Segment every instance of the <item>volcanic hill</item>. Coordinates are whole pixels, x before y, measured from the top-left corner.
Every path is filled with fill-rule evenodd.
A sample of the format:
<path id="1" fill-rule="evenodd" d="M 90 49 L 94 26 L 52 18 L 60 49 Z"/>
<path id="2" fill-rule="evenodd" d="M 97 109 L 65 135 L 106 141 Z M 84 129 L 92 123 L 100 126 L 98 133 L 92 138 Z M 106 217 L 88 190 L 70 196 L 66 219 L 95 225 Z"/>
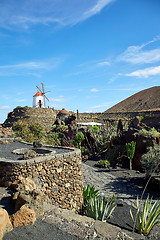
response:
<path id="1" fill-rule="evenodd" d="M 130 112 L 142 111 L 149 110 L 149 111 L 156 110 L 160 110 L 160 86 L 156 86 L 156 87 L 149 88 L 141 91 L 133 95 L 122 101 L 105 111 L 105 113 Z"/>

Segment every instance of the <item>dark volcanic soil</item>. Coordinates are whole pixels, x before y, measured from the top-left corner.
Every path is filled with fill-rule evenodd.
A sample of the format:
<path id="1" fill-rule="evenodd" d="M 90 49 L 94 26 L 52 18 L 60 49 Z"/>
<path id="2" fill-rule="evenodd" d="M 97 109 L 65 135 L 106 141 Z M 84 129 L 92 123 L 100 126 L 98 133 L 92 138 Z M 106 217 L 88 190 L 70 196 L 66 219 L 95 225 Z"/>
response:
<path id="1" fill-rule="evenodd" d="M 3 158 L 13 160 L 21 160 L 23 159 L 23 155 L 17 155 L 11 152 L 16 149 L 26 148 L 31 149 L 33 149 L 34 150 L 32 145 L 27 144 L 20 142 L 10 142 L 12 143 L 4 144 L 0 144 L 0 158 Z M 44 146 L 45 149 L 53 150 L 56 151 L 56 154 L 65 153 L 73 150 L 63 148 L 49 147 Z"/>
<path id="2" fill-rule="evenodd" d="M 110 113 L 127 112 L 132 112 L 137 111 L 150 110 L 155 109 L 160 110 L 160 97 L 159 99 L 160 93 L 160 86 L 156 86 L 139 92 L 131 96 L 117 104 L 105 111 L 106 113 Z"/>

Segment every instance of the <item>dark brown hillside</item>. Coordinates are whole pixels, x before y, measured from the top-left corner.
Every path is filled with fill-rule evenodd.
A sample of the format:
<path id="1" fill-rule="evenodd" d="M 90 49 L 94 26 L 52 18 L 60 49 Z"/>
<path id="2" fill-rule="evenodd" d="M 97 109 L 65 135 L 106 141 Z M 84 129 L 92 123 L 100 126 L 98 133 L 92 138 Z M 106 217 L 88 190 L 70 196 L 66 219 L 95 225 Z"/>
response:
<path id="1" fill-rule="evenodd" d="M 107 113 L 126 112 L 130 112 L 148 110 L 160 110 L 160 86 L 156 86 L 148 89 L 143 90 L 131 96 L 117 104 L 105 111 Z"/>

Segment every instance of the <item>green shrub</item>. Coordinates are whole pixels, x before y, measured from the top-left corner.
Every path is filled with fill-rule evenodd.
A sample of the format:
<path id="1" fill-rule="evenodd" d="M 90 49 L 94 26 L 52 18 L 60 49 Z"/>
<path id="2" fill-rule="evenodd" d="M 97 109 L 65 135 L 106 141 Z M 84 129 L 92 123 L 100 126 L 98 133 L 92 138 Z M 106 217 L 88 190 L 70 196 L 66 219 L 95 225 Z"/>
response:
<path id="1" fill-rule="evenodd" d="M 139 133 L 147 137 L 152 137 L 157 138 L 155 137 L 160 137 L 160 134 L 154 127 L 152 128 L 148 131 L 145 129 L 140 130 Z"/>
<path id="2" fill-rule="evenodd" d="M 45 136 L 45 131 L 43 127 L 40 123 L 33 123 L 29 125 L 24 121 L 19 120 L 13 124 L 12 129 L 14 132 L 14 136 L 17 137 L 21 137 L 24 141 L 31 142 L 35 141 L 36 140 L 42 140 Z"/>
<path id="3" fill-rule="evenodd" d="M 99 132 L 99 127 L 97 126 L 93 126 L 89 129 L 92 131 Z"/>
<path id="4" fill-rule="evenodd" d="M 113 125 L 109 127 L 105 126 L 101 126 L 99 129 L 99 131 L 89 130 L 89 132 L 92 139 L 93 137 L 93 141 L 89 141 L 88 137 L 87 139 L 87 133 L 85 136 L 87 142 L 88 142 L 90 154 L 96 156 L 94 155 L 100 156 L 100 155 L 108 150 L 110 145 L 110 141 L 115 137 L 117 133 L 116 132 L 116 124 L 118 123 L 114 123 Z"/>
<path id="5" fill-rule="evenodd" d="M 52 125 L 51 128 L 53 130 L 55 130 L 57 126 L 56 124 L 54 125 Z"/>
<path id="6" fill-rule="evenodd" d="M 158 201 L 156 201 L 153 205 L 152 202 L 152 197 L 150 201 L 149 196 L 148 194 L 148 196 L 145 202 L 144 201 L 142 212 L 140 212 L 140 203 L 138 197 L 137 198 L 137 211 L 138 215 L 136 227 L 139 233 L 144 235 L 147 236 L 150 232 L 152 228 L 156 225 L 160 225 L 160 220 L 158 219 L 160 215 L 160 202 Z M 135 223 L 135 219 L 134 218 L 131 210 L 130 209 L 130 214 L 133 221 L 133 223 Z"/>
<path id="7" fill-rule="evenodd" d="M 45 130 L 44 129 L 43 125 L 37 122 L 36 122 L 29 124 L 28 129 L 29 127 L 30 132 L 34 135 L 35 139 L 36 140 L 40 140 L 44 139 L 44 138 L 46 134 Z"/>
<path id="8" fill-rule="evenodd" d="M 80 148 L 81 150 L 81 144 L 82 142 L 85 138 L 83 133 L 82 132 L 78 132 L 75 136 L 73 141 L 73 145 L 77 148 Z"/>
<path id="9" fill-rule="evenodd" d="M 111 149 L 111 147 L 107 150 L 109 151 L 104 152 L 104 154 L 102 154 L 102 158 L 103 160 L 107 160 L 109 161 L 111 166 L 115 166 L 113 165 L 117 164 L 118 160 L 118 158 L 119 160 L 121 155 L 122 157 L 124 150 L 123 146 L 119 145 L 112 147 Z"/>
<path id="10" fill-rule="evenodd" d="M 20 121 L 14 122 L 14 123 L 12 127 L 12 129 L 14 132 L 14 134 L 12 134 L 16 137 L 20 137 L 24 140 L 28 142 L 30 142 L 34 141 L 34 138 L 33 134 L 31 134 L 30 130 L 28 128 L 28 124 L 24 121 L 18 120 Z"/>
<path id="11" fill-rule="evenodd" d="M 109 168 L 110 166 L 110 162 L 107 160 L 102 160 L 102 159 L 98 161 L 95 165 L 95 166 L 105 168 Z"/>
<path id="12" fill-rule="evenodd" d="M 140 122 L 143 123 L 145 117 L 144 116 L 140 116 Z"/>
<path id="13" fill-rule="evenodd" d="M 16 108 L 23 108 L 20 106 L 16 106 Z"/>
<path id="14" fill-rule="evenodd" d="M 60 146 L 61 144 L 61 140 L 59 136 L 59 133 L 55 132 L 51 134 L 48 134 L 45 139 L 45 143 L 49 145 L 56 146 Z"/>
<path id="15" fill-rule="evenodd" d="M 58 126 L 54 129 L 58 132 L 64 132 L 68 130 L 68 126 L 64 125 L 60 125 Z"/>
<path id="16" fill-rule="evenodd" d="M 21 133 L 23 129 L 27 129 L 28 128 L 28 124 L 24 121 L 18 120 L 18 121 L 13 123 L 12 130 L 18 134 L 22 134 Z"/>
<path id="17" fill-rule="evenodd" d="M 148 152 L 142 156 L 141 161 L 141 166 L 144 171 L 148 172 L 148 175 L 151 175 L 153 171 L 159 162 L 160 160 L 160 148 L 159 146 L 157 147 L 150 147 L 148 148 Z M 157 167 L 157 172 L 159 172 L 160 170 L 160 166 L 158 169 Z"/>

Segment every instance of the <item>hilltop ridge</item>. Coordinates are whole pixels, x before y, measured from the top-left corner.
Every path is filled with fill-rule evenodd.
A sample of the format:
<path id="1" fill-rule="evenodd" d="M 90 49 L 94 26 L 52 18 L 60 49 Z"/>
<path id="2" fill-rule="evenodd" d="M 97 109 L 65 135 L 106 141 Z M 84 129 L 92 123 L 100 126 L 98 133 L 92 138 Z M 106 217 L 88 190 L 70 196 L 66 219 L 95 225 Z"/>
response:
<path id="1" fill-rule="evenodd" d="M 160 86 L 154 86 L 156 87 L 149 88 L 141 91 L 129 97 L 122 101 L 110 108 L 103 112 L 105 113 L 109 113 L 126 112 L 132 112 L 150 110 L 160 110 Z"/>

